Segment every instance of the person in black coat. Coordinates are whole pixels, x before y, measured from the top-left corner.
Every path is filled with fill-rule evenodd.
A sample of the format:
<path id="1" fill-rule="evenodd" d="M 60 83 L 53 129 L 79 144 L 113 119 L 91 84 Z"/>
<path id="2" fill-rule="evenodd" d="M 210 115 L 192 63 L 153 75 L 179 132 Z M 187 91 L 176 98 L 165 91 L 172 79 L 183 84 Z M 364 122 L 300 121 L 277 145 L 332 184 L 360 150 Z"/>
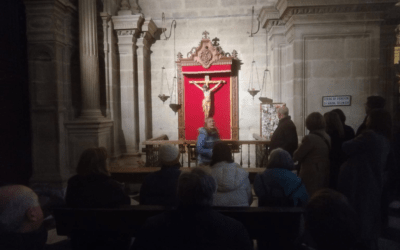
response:
<path id="1" fill-rule="evenodd" d="M 334 112 L 328 112 L 324 114 L 326 126 L 326 133 L 330 136 L 331 140 L 331 144 L 329 157 L 330 159 L 330 180 L 329 187 L 335 190 L 337 186 L 337 182 L 339 174 L 340 167 L 346 159 L 346 155 L 344 153 L 342 149 L 342 145 L 345 140 L 345 136 L 344 129 L 342 123 L 338 114 Z"/>
<path id="2" fill-rule="evenodd" d="M 345 114 L 344 113 L 341 109 L 335 109 L 331 111 L 338 114 L 343 126 L 344 132 L 344 141 L 346 141 L 351 140 L 355 138 L 355 133 L 353 128 L 345 124 L 346 118 Z"/>
<path id="3" fill-rule="evenodd" d="M 379 96 L 370 96 L 367 98 L 367 102 L 365 105 L 366 116 L 363 122 L 357 130 L 356 135 L 357 136 L 359 136 L 363 131 L 367 129 L 367 124 L 366 126 L 367 119 L 370 113 L 373 109 L 382 109 L 385 107 L 386 101 L 383 97 Z"/>
<path id="4" fill-rule="evenodd" d="M 272 136 L 269 148 L 269 152 L 277 148 L 281 148 L 288 152 L 293 157 L 293 152 L 297 149 L 298 145 L 298 140 L 297 133 L 295 125 L 288 114 L 289 114 L 289 109 L 285 106 L 280 107 L 277 112 L 278 113 L 279 123 L 277 128 L 274 132 Z"/>
<path id="5" fill-rule="evenodd" d="M 130 197 L 125 193 L 121 184 L 111 178 L 108 170 L 106 161 L 107 157 L 107 153 L 105 148 L 89 148 L 83 152 L 79 160 L 78 165 L 76 170 L 77 174 L 69 179 L 66 194 L 66 203 L 67 207 L 76 208 L 116 208 L 123 205 L 130 205 Z M 73 249 L 128 249 L 131 241 L 130 237 L 119 235 L 111 235 L 87 234 L 85 235 L 71 235 L 71 244 Z"/>
<path id="6" fill-rule="evenodd" d="M 188 249 L 201 250 L 227 249 L 248 250 L 252 249 L 252 244 L 246 229 L 243 224 L 212 209 L 213 197 L 216 190 L 216 183 L 213 177 L 202 167 L 197 167 L 188 172 L 183 172 L 180 176 L 178 182 L 178 189 L 179 205 L 177 209 L 165 212 L 148 219 L 137 237 L 133 243 L 132 250 L 139 250 L 143 249 L 152 250 L 184 250 Z"/>
<path id="7" fill-rule="evenodd" d="M 177 187 L 178 179 L 181 173 L 182 172 L 178 169 L 182 166 L 179 162 L 180 153 L 178 148 L 173 145 L 164 145 L 159 148 L 158 158 L 161 166 L 161 170 L 155 172 L 148 175 L 142 185 L 140 191 L 140 205 L 151 205 L 174 206 L 178 206 L 177 191 Z"/>

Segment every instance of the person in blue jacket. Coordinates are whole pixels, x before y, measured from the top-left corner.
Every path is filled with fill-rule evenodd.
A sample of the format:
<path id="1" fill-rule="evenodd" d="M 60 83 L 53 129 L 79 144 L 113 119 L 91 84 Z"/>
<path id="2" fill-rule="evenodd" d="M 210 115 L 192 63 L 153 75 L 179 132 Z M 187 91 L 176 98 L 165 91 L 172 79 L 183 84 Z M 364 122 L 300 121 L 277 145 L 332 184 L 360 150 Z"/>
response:
<path id="1" fill-rule="evenodd" d="M 219 135 L 218 131 L 215 126 L 215 122 L 213 118 L 208 116 L 205 120 L 205 126 L 201 128 L 199 128 L 199 134 L 197 140 L 196 147 L 198 158 L 198 165 L 207 165 L 211 162 L 212 152 L 213 147 L 216 141 L 219 141 Z"/>

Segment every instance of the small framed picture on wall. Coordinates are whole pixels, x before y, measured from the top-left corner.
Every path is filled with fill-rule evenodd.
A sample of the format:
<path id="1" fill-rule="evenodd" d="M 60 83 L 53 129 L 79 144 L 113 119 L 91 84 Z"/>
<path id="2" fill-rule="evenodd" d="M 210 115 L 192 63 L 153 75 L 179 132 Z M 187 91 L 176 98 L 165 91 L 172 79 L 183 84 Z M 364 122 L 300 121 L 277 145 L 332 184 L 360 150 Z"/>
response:
<path id="1" fill-rule="evenodd" d="M 266 140 L 270 140 L 272 136 L 278 125 L 279 121 L 277 110 L 281 107 L 287 105 L 284 103 L 274 103 L 270 104 L 260 104 L 260 130 L 261 137 L 265 138 Z"/>

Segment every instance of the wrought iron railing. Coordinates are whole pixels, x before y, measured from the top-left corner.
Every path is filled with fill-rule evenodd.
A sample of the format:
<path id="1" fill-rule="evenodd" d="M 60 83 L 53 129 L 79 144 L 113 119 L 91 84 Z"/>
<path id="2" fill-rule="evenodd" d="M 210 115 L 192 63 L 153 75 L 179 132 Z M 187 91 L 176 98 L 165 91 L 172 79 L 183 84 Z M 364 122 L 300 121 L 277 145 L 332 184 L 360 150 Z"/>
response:
<path id="1" fill-rule="evenodd" d="M 226 143 L 231 147 L 233 160 L 238 163 L 243 167 L 251 168 L 258 167 L 265 167 L 267 163 L 269 141 L 261 140 L 241 140 L 237 141 L 227 140 L 221 140 Z M 164 135 L 141 143 L 146 147 L 142 149 L 146 154 L 146 167 L 154 167 L 159 166 L 158 161 L 158 149 L 161 145 L 170 144 L 178 145 L 181 155 L 181 164 L 185 167 L 192 167 L 197 166 L 196 141 L 192 140 L 168 140 L 168 137 Z"/>

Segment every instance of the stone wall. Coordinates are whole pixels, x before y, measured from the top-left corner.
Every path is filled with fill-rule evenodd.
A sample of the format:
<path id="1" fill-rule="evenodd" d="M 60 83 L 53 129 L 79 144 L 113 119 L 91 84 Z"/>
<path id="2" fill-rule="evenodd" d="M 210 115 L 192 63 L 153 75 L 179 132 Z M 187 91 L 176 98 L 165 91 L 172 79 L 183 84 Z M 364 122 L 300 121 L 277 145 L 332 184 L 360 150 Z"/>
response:
<path id="1" fill-rule="evenodd" d="M 156 40 L 152 47 L 151 62 L 153 135 L 155 137 L 165 134 L 172 140 L 178 139 L 178 118 L 169 107 L 170 99 L 164 103 L 157 97 L 161 92 L 161 72 L 164 65 L 170 90 L 172 86 L 174 71 L 174 63 L 177 53 L 181 52 L 186 59 L 187 54 L 193 47 L 197 47 L 202 37 L 202 32 L 207 30 L 211 39 L 216 37 L 220 39 L 219 43 L 223 50 L 230 53 L 234 50 L 238 51 L 238 56 L 242 64 L 239 73 L 239 140 L 251 140 L 253 133 L 260 134 L 260 108 L 259 93 L 254 99 L 247 91 L 249 85 L 251 66 L 253 58 L 256 62 L 260 87 L 262 85 L 263 73 L 266 67 L 266 31 L 261 29 L 254 37 L 254 59 L 253 55 L 253 39 L 250 35 L 252 6 L 255 5 L 255 19 L 257 17 L 261 7 L 270 3 L 266 0 L 262 4 L 258 1 L 183 1 L 161 1 L 151 0 L 138 2 L 146 18 L 151 16 L 158 27 L 163 27 L 161 16 L 164 11 L 166 19 L 167 36 L 170 32 L 170 24 L 174 18 L 177 23 L 175 32 L 175 55 L 174 51 L 174 35 L 173 30 L 169 40 Z M 163 94 L 167 94 L 167 86 L 164 80 Z M 253 32 L 257 30 L 257 21 L 255 20 Z M 259 89 L 257 82 L 253 87 Z M 258 79 L 255 74 L 253 79 Z"/>
<path id="2" fill-rule="evenodd" d="M 346 123 L 356 130 L 365 117 L 364 105 L 368 96 L 373 95 L 379 95 L 387 98 L 387 109 L 393 112 L 395 104 L 394 97 L 393 66 L 390 57 L 393 48 L 394 28 L 387 23 L 388 18 L 387 11 L 395 5 L 396 1 L 372 1 L 361 3 L 354 1 L 338 1 L 334 3 L 319 1 L 308 1 L 296 2 L 285 0 L 281 0 L 273 7 L 266 7 L 262 9 L 260 17 L 268 35 L 268 51 L 271 61 L 274 82 L 273 87 L 273 99 L 287 103 L 300 137 L 308 133 L 305 127 L 305 118 L 312 112 L 324 113 L 336 108 L 341 108 L 347 116 Z M 351 95 L 351 106 L 344 106 L 322 107 L 322 96 L 337 96 L 340 95 Z"/>

